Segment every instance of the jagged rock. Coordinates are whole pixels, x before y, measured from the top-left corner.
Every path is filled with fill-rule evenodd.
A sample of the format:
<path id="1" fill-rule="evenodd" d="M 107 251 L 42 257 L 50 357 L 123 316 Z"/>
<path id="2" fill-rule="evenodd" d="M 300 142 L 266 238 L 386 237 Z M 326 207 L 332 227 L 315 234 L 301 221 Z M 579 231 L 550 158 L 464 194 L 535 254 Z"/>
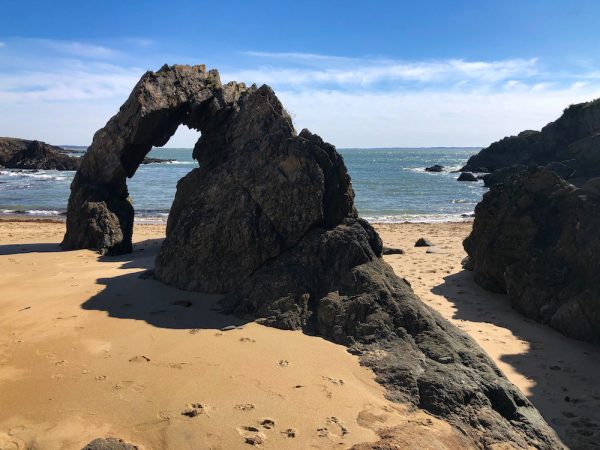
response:
<path id="1" fill-rule="evenodd" d="M 462 173 L 461 173 L 457 180 L 457 181 L 466 182 L 477 182 L 478 180 L 476 176 L 469 172 L 464 172 Z"/>
<path id="2" fill-rule="evenodd" d="M 283 329 L 300 329 L 348 346 L 364 364 L 372 368 L 392 400 L 406 402 L 441 417 L 462 431 L 467 441 L 480 447 L 509 442 L 517 447 L 564 448 L 560 441 L 527 399 L 503 375 L 473 340 L 418 300 L 407 281 L 398 277 L 382 258 L 383 242 L 369 223 L 359 218 L 353 204 L 354 194 L 344 162 L 333 146 L 305 129 L 297 136 L 288 115 L 269 86 L 246 88 L 235 83 L 222 87 L 215 72 L 206 73 L 203 69 L 177 66 L 144 75 L 119 113 L 96 136 L 72 185 L 65 247 L 91 247 L 119 253 L 130 250 L 133 210 L 126 198 L 125 176 L 131 176 L 152 145 L 164 144 L 180 122 L 202 131 L 193 155 L 201 165 L 179 181 L 167 225 L 167 234 L 155 263 L 154 277 L 179 288 L 224 294 L 221 303 L 225 311 Z"/>
<path id="3" fill-rule="evenodd" d="M 577 160 L 569 160 L 571 161 L 556 162 L 552 162 L 544 166 L 544 169 L 555 173 L 559 176 L 566 179 L 571 178 L 576 174 L 577 170 L 569 165 L 577 165 Z"/>
<path id="4" fill-rule="evenodd" d="M 429 239 L 421 237 L 415 243 L 415 247 L 430 247 L 435 245 L 429 240 Z"/>
<path id="5" fill-rule="evenodd" d="M 82 448 L 82 450 L 139 450 L 141 449 L 137 446 L 126 442 L 121 439 L 113 438 L 97 438 L 92 441 Z"/>
<path id="6" fill-rule="evenodd" d="M 525 171 L 527 167 L 523 165 L 515 165 L 495 170 L 494 172 L 484 175 L 481 179 L 483 180 L 486 187 L 490 187 L 496 184 L 504 182 L 509 177 Z"/>
<path id="7" fill-rule="evenodd" d="M 437 164 L 429 167 L 425 167 L 425 171 L 432 172 L 442 172 L 444 168 L 445 167 L 438 164 Z"/>
<path id="8" fill-rule="evenodd" d="M 545 323 L 567 335 L 587 341 L 600 342 L 600 280 L 597 275 L 600 268 L 600 241 L 597 234 L 600 227 L 600 215 L 599 178 L 590 180 L 583 189 L 578 189 L 555 174 L 539 168 L 530 168 L 504 183 L 493 186 L 477 207 L 473 230 L 464 243 L 469 258 L 465 267 L 473 271 L 475 279 L 482 286 L 493 291 L 507 293 L 514 307 L 527 316 Z"/>
<path id="9" fill-rule="evenodd" d="M 0 137 L 0 165 L 10 169 L 27 169 L 50 170 L 77 170 L 80 159 L 69 155 L 65 150 L 59 147 L 53 146 L 40 141 L 32 141 L 14 138 L 10 138 Z"/>
<path id="10" fill-rule="evenodd" d="M 521 133 L 516 136 L 507 137 L 481 150 L 478 154 L 471 157 L 461 171 L 479 172 L 483 167 L 492 172 L 504 168 L 517 165 L 524 166 L 534 165 L 543 166 L 552 163 L 562 163 L 568 166 L 569 170 L 562 168 L 559 175 L 570 177 L 574 176 L 587 178 L 600 176 L 600 98 L 593 101 L 570 106 L 565 110 L 560 118 L 544 127 L 541 132 L 528 130 Z"/>

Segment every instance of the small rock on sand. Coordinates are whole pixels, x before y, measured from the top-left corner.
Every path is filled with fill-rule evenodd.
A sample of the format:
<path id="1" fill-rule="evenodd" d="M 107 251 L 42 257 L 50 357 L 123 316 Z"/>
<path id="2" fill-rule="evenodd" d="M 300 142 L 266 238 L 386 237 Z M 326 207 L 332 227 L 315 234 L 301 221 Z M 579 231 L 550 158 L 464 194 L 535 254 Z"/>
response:
<path id="1" fill-rule="evenodd" d="M 415 244 L 415 247 L 430 247 L 435 245 L 428 239 L 422 237 L 418 239 Z"/>

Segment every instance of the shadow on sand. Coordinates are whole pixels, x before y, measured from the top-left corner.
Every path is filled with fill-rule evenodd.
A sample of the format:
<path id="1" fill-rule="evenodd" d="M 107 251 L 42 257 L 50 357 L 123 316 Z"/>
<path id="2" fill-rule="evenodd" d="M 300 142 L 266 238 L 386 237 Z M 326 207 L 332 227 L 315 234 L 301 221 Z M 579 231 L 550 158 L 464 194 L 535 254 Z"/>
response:
<path id="1" fill-rule="evenodd" d="M 432 293 L 445 297 L 456 309 L 453 318 L 472 322 L 489 323 L 505 329 L 507 334 L 513 334 L 527 350 L 521 353 L 508 353 L 500 356 L 500 360 L 507 364 L 530 381 L 532 385 L 527 396 L 545 418 L 557 431 L 566 443 L 573 448 L 598 448 L 596 440 L 590 432 L 590 428 L 600 430 L 600 387 L 595 380 L 594 374 L 600 367 L 600 350 L 592 345 L 569 338 L 555 331 L 548 326 L 534 321 L 523 316 L 511 307 L 510 301 L 506 295 L 491 293 L 475 283 L 471 272 L 465 270 L 445 277 L 443 282 L 432 289 Z M 503 345 L 506 338 L 500 335 L 496 344 Z"/>
<path id="2" fill-rule="evenodd" d="M 59 252 L 63 251 L 58 243 L 35 243 L 31 244 L 12 244 L 0 245 L 0 255 L 4 256 L 16 254 L 37 253 Z"/>
<path id="3" fill-rule="evenodd" d="M 217 303 L 221 296 L 180 290 L 153 279 L 144 277 L 145 270 L 132 272 L 131 269 L 150 269 L 154 267 L 154 261 L 163 239 L 150 239 L 134 244 L 134 253 L 118 256 L 100 256 L 99 261 L 109 263 L 120 263 L 119 269 L 129 272 L 117 276 L 97 279 L 97 283 L 104 286 L 103 290 L 86 301 L 80 306 L 84 309 L 106 311 L 110 317 L 125 319 L 142 320 L 155 327 L 178 329 L 220 329 L 229 325 L 239 326 L 246 322 L 235 317 L 219 313 Z"/>

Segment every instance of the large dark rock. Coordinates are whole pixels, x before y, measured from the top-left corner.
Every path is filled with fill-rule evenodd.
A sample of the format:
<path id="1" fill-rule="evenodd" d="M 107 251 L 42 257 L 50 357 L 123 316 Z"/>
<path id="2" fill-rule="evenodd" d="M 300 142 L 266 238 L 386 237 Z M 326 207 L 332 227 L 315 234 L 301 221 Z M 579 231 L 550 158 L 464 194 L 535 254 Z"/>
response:
<path id="1" fill-rule="evenodd" d="M 486 187 L 490 187 L 496 184 L 504 182 L 508 178 L 524 171 L 528 168 L 523 165 L 514 165 L 496 170 L 494 172 L 484 175 L 481 179 L 483 180 Z"/>
<path id="2" fill-rule="evenodd" d="M 476 176 L 469 172 L 464 172 L 460 174 L 457 180 L 457 181 L 466 182 L 477 182 L 478 180 L 478 178 Z"/>
<path id="3" fill-rule="evenodd" d="M 591 102 L 574 105 L 567 108 L 559 119 L 546 125 L 541 131 L 525 131 L 516 136 L 507 137 L 481 150 L 478 154 L 471 157 L 461 171 L 478 172 L 483 168 L 490 172 L 516 165 L 527 166 L 532 165 L 545 166 L 551 163 L 561 163 L 569 168 L 560 167 L 560 175 L 564 177 L 591 177 L 600 176 L 600 98 Z M 558 169 L 559 165 L 553 168 Z"/>
<path id="4" fill-rule="evenodd" d="M 154 277 L 179 288 L 223 294 L 223 310 L 279 328 L 304 330 L 349 347 L 366 365 L 372 368 L 392 400 L 408 403 L 442 417 L 460 430 L 467 440 L 480 447 L 508 443 L 516 447 L 553 449 L 564 447 L 528 400 L 507 380 L 474 341 L 421 302 L 404 279 L 397 277 L 381 257 L 384 246 L 370 224 L 358 217 L 353 202 L 354 194 L 344 162 L 333 146 L 306 130 L 297 135 L 285 110 L 269 87 L 220 86 L 217 72 L 205 73 L 202 69 L 176 66 L 145 75 L 118 114 L 97 134 L 72 185 L 65 241 L 66 247 L 90 247 L 115 252 L 130 251 L 133 210 L 126 197 L 125 176 L 131 176 L 152 145 L 164 144 L 180 121 L 203 132 L 192 154 L 201 165 L 179 181 L 167 225 L 167 234 L 156 261 Z"/>
<path id="5" fill-rule="evenodd" d="M 80 159 L 69 155 L 65 150 L 59 147 L 53 146 L 40 141 L 32 141 L 14 138 L 10 138 L 0 137 L 0 166 L 12 169 L 64 170 L 77 170 Z"/>
<path id="6" fill-rule="evenodd" d="M 580 190 L 553 173 L 539 168 L 532 168 L 492 187 L 476 207 L 473 231 L 463 244 L 469 256 L 466 267 L 473 270 L 476 281 L 487 289 L 508 294 L 514 307 L 527 316 L 546 323 L 564 334 L 587 341 L 600 342 L 600 241 L 597 234 L 600 229 L 600 200 L 599 191 L 600 179 L 592 179 Z"/>
<path id="7" fill-rule="evenodd" d="M 429 167 L 425 167 L 425 171 L 430 172 L 442 172 L 444 168 L 444 166 L 437 164 L 434 165 Z"/>

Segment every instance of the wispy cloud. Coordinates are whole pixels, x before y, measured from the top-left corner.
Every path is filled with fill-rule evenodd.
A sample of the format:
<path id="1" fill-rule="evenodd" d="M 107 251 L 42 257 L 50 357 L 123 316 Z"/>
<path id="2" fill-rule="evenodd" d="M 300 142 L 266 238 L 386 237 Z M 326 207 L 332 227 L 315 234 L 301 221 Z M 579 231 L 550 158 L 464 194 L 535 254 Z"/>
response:
<path id="1" fill-rule="evenodd" d="M 325 55 L 297 53 L 244 52 L 245 55 L 255 57 L 258 61 L 258 67 L 228 72 L 223 75 L 228 79 L 241 79 L 270 84 L 298 88 L 317 85 L 329 85 L 330 87 L 359 86 L 371 87 L 381 83 L 417 83 L 421 84 L 470 82 L 485 83 L 494 83 L 518 77 L 531 77 L 539 73 L 538 60 L 534 58 L 530 59 L 513 59 L 494 61 L 469 61 L 461 59 L 453 59 L 430 61 L 397 61 L 386 59 L 350 58 Z M 268 60 L 269 64 L 264 64 L 264 60 Z"/>
<path id="2" fill-rule="evenodd" d="M 248 51 L 225 56 L 225 70 L 221 71 L 223 81 L 232 80 L 270 84 L 293 115 L 296 127 L 311 129 L 338 146 L 373 146 L 484 145 L 503 136 L 528 128 L 539 128 L 559 115 L 568 104 L 600 97 L 600 69 L 591 65 L 568 72 L 551 70 L 539 59 L 470 60 L 455 59 L 416 61 L 401 61 L 377 57 L 352 58 L 343 56 L 288 52 L 275 53 Z M 123 39 L 116 44 L 42 40 L 7 40 L 0 57 L 0 135 L 12 135 L 46 140 L 50 142 L 88 144 L 97 128 L 103 125 L 118 109 L 146 69 L 158 69 L 164 61 L 188 63 L 209 62 L 195 58 L 156 53 L 160 47 L 153 42 L 135 38 Z M 192 146 L 197 136 L 177 134 L 169 144 L 176 146 Z"/>

